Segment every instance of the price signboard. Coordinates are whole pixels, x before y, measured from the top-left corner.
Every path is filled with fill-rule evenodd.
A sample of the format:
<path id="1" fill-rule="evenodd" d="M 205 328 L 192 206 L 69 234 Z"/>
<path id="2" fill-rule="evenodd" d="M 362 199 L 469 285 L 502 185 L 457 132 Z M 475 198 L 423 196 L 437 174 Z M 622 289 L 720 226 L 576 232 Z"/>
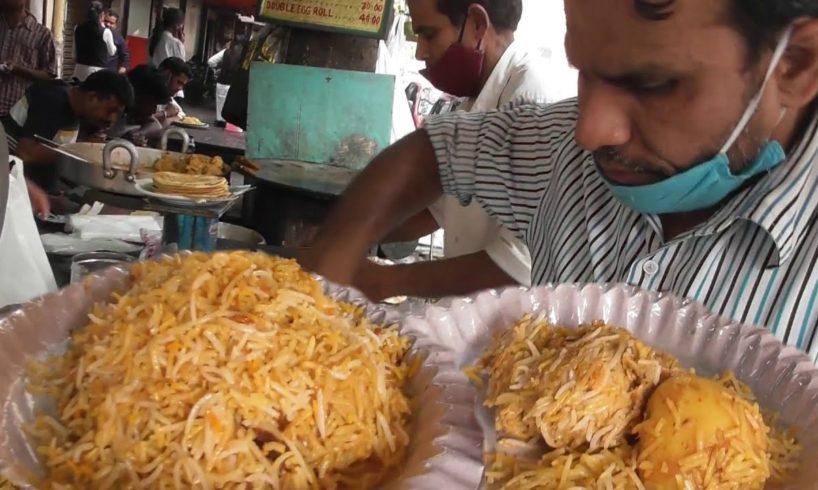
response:
<path id="1" fill-rule="evenodd" d="M 324 30 L 351 34 L 368 37 L 384 38 L 391 15 L 393 0 L 259 0 L 259 17 L 269 21 L 311 29 Z"/>

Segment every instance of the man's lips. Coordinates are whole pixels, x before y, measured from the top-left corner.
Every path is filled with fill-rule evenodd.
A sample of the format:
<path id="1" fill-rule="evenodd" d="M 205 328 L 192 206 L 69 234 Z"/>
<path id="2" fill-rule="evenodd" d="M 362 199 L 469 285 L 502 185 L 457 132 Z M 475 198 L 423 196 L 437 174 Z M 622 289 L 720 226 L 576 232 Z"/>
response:
<path id="1" fill-rule="evenodd" d="M 599 171 L 609 180 L 616 184 L 631 186 L 648 185 L 661 180 L 661 177 L 650 171 L 638 172 L 630 168 L 615 164 L 598 164 Z"/>

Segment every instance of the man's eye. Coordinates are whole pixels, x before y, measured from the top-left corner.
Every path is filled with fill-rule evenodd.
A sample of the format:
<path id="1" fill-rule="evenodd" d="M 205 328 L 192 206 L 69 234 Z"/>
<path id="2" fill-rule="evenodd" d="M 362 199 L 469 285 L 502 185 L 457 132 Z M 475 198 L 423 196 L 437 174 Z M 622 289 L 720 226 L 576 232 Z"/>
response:
<path id="1" fill-rule="evenodd" d="M 628 87 L 635 95 L 659 95 L 667 93 L 673 90 L 678 84 L 678 80 L 666 80 L 654 81 L 635 83 Z"/>

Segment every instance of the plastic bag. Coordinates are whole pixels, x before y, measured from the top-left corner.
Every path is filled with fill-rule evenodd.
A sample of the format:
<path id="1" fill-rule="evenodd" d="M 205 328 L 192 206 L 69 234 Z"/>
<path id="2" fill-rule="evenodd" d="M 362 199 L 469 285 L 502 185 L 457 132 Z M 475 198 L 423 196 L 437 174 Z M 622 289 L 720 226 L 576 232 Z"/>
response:
<path id="1" fill-rule="evenodd" d="M 37 230 L 23 172 L 23 164 L 17 160 L 9 176 L 9 193 L 4 224 L 0 238 L 0 308 L 12 304 L 23 303 L 42 295 L 57 290 L 56 282 Z"/>

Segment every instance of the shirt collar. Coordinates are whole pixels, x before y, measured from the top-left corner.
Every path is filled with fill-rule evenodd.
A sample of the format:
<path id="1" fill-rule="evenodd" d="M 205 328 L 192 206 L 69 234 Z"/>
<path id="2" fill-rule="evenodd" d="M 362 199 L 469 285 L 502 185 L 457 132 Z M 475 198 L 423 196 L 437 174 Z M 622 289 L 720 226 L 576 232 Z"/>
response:
<path id="1" fill-rule="evenodd" d="M 521 51 L 517 42 L 513 41 L 506 49 L 494 68 L 477 98 L 470 100 L 469 112 L 479 112 L 499 109 L 503 92 L 507 85 L 513 69 L 517 61 L 518 55 Z"/>
<path id="2" fill-rule="evenodd" d="M 32 30 L 37 22 L 37 21 L 33 14 L 29 10 L 25 10 L 23 21 L 21 25 L 27 29 Z M 20 25 L 14 26 L 9 25 L 4 15 L 3 17 L 3 23 L 10 28 L 14 29 L 15 28 L 20 27 Z"/>
<path id="3" fill-rule="evenodd" d="M 750 187 L 742 191 L 732 199 L 698 230 L 693 235 L 700 236 L 723 232 L 737 222 L 746 222 L 757 226 L 764 231 L 774 245 L 776 253 L 770 266 L 777 266 L 788 261 L 796 250 L 801 236 L 818 209 L 818 201 L 814 197 L 818 189 L 818 168 L 815 164 L 818 153 L 818 112 L 817 112 L 804 135 L 789 154 L 787 160 L 766 174 Z"/>

